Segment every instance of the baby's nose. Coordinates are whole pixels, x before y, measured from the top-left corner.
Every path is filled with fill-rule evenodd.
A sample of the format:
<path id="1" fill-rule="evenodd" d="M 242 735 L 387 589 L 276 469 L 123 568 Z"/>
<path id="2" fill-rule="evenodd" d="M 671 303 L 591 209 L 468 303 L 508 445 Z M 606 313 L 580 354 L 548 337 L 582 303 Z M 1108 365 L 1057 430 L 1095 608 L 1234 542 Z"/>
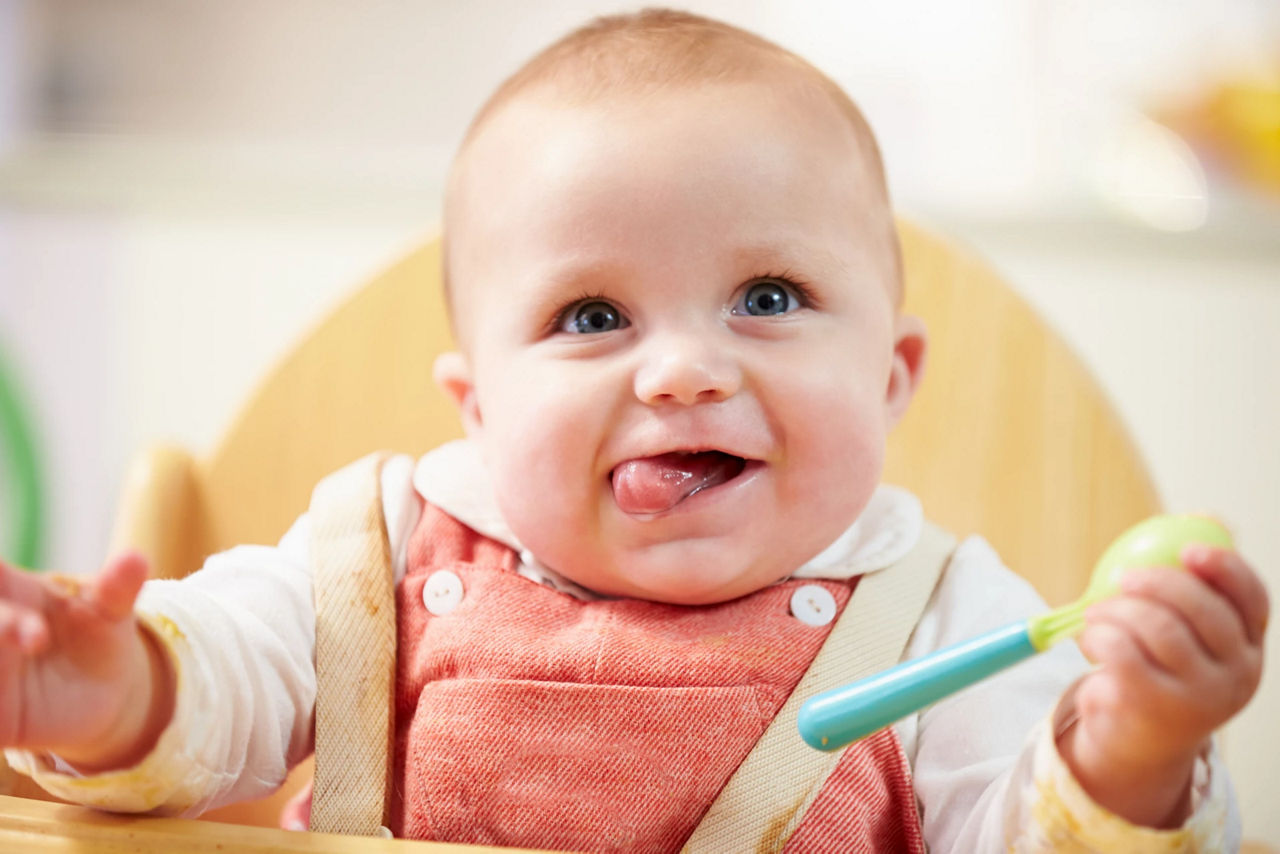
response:
<path id="1" fill-rule="evenodd" d="M 685 335 L 678 337 L 673 336 L 655 343 L 635 375 L 635 392 L 638 399 L 649 405 L 675 404 L 690 405 L 726 400 L 738 391 L 742 380 L 741 371 L 734 357 L 698 335 Z"/>

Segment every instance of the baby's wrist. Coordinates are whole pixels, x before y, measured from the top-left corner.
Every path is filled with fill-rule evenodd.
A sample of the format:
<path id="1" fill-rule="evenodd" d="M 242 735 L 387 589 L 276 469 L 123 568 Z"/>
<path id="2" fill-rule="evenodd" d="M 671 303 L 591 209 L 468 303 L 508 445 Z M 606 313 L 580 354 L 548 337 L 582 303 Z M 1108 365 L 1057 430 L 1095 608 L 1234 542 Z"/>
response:
<path id="1" fill-rule="evenodd" d="M 134 662 L 125 681 L 129 683 L 118 711 L 97 736 L 80 744 L 51 750 L 61 759 L 82 773 L 101 773 L 133 766 L 143 759 L 152 749 L 172 717 L 175 700 L 176 680 L 166 652 L 146 628 L 139 623 L 136 628 L 137 643 L 133 652 Z"/>
<path id="2" fill-rule="evenodd" d="M 1191 790 L 1196 759 L 1203 750 L 1203 745 L 1190 750 L 1158 755 L 1121 755 L 1093 742 L 1086 730 L 1073 721 L 1071 725 L 1058 731 L 1056 738 L 1058 752 L 1080 786 L 1100 806 L 1133 824 L 1158 829 L 1169 829 L 1181 826 L 1192 813 Z"/>

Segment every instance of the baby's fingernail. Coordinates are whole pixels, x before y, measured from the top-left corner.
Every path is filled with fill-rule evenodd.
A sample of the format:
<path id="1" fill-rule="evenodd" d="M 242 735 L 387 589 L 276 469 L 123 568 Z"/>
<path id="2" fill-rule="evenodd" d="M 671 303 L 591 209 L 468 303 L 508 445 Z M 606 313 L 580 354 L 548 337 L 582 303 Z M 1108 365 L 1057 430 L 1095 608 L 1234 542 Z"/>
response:
<path id="1" fill-rule="evenodd" d="M 286 829 L 292 831 L 306 831 L 307 827 L 303 822 L 297 819 L 292 819 L 287 822 Z"/>
<path id="2" fill-rule="evenodd" d="M 1182 558 L 1185 563 L 1190 563 L 1201 564 L 1207 561 L 1210 557 L 1212 553 L 1212 549 L 1206 545 L 1200 544 L 1192 544 L 1183 549 Z"/>

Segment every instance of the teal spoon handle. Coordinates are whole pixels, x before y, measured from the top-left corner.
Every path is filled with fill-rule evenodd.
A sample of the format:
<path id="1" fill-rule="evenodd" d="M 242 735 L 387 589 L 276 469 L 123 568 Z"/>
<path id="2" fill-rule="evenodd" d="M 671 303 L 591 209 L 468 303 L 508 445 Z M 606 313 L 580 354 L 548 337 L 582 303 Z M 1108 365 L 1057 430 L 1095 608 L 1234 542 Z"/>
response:
<path id="1" fill-rule="evenodd" d="M 902 663 L 892 668 L 861 680 L 814 696 L 801 706 L 797 723 L 802 737 L 810 746 L 823 751 L 833 751 L 883 728 L 916 711 L 1030 656 L 1039 651 L 1032 641 L 1027 622 L 1020 622 L 945 648 L 923 657 Z"/>

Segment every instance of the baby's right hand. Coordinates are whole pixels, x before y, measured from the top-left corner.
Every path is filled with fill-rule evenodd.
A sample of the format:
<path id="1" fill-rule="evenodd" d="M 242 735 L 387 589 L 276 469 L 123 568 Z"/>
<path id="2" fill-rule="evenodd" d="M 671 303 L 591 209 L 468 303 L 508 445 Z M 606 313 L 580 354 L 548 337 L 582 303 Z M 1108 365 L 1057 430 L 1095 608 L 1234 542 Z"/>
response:
<path id="1" fill-rule="evenodd" d="M 52 752 L 84 771 L 103 771 L 136 763 L 151 747 L 173 711 L 173 678 L 167 660 L 133 615 L 133 604 L 148 573 L 144 557 L 127 553 L 108 562 L 96 578 L 83 580 L 22 572 L 0 561 L 0 745 Z"/>

